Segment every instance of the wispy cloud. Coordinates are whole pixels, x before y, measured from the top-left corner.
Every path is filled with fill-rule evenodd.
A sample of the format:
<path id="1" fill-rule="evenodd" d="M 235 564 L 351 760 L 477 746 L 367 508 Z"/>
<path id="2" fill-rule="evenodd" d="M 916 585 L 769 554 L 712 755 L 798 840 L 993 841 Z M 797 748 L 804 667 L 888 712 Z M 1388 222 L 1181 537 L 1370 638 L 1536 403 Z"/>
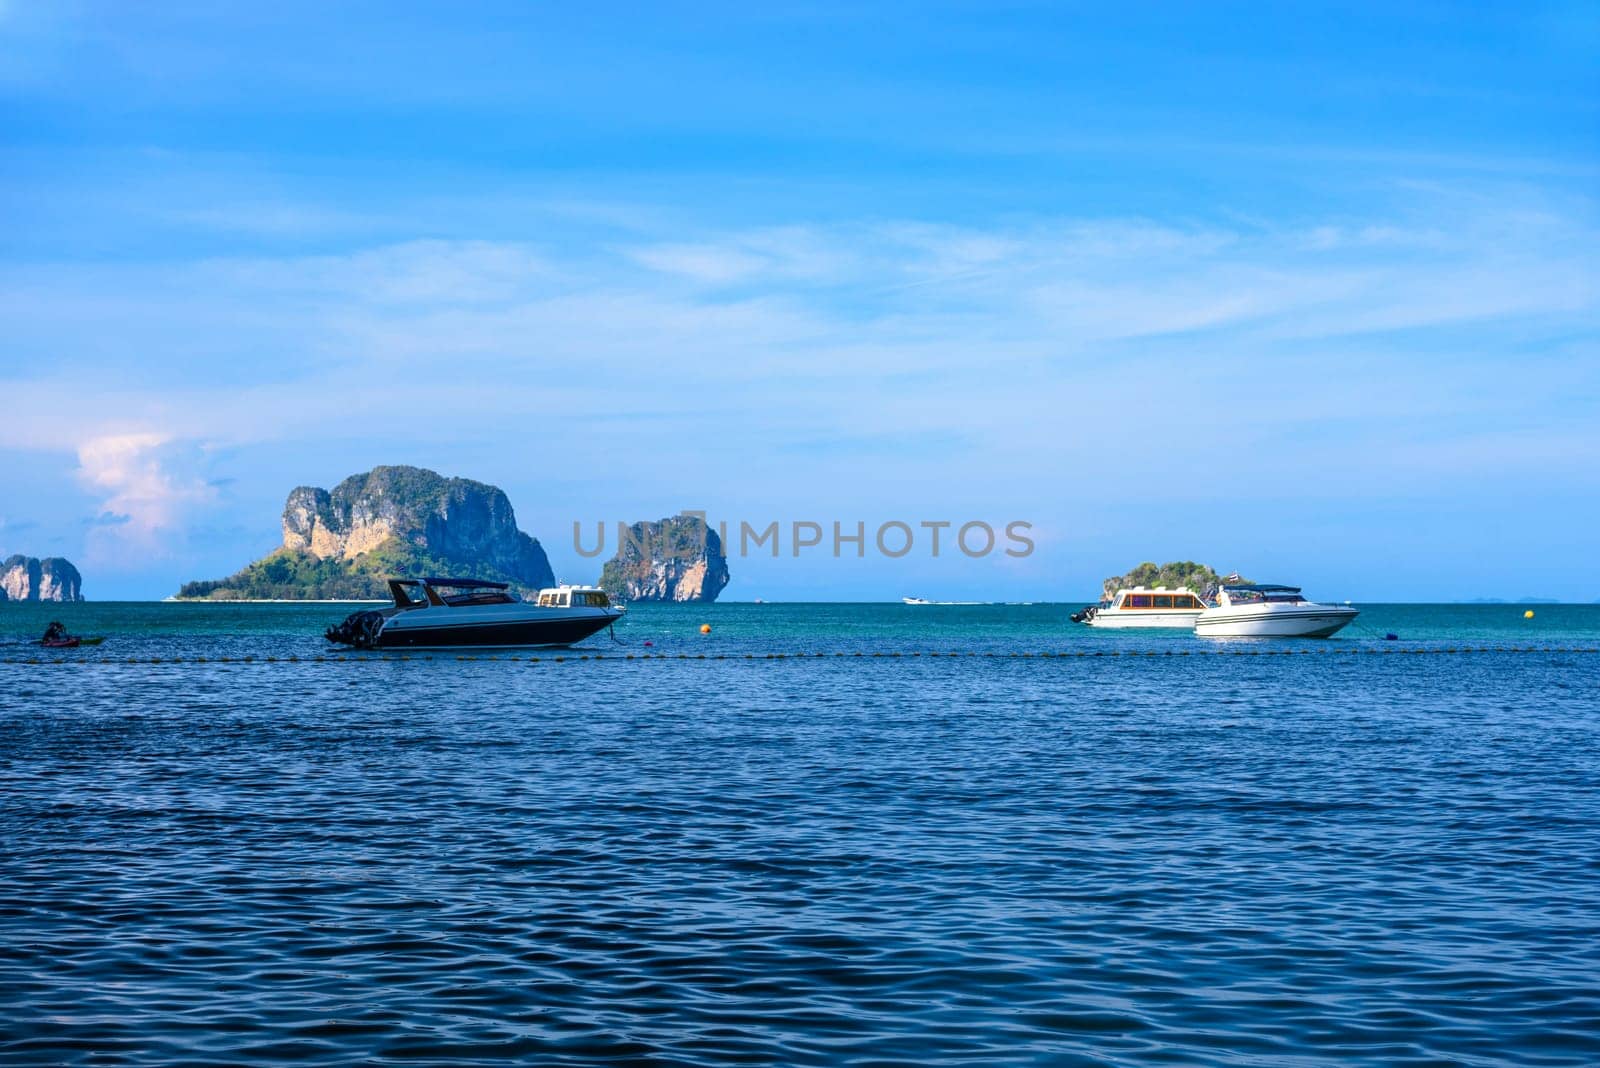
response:
<path id="1" fill-rule="evenodd" d="M 1339 461 L 1354 472 L 1404 479 L 1384 458 L 1416 454 L 1430 471 L 1446 469 L 1451 440 L 1478 456 L 1477 421 L 1536 412 L 1516 428 L 1520 455 L 1562 454 L 1537 442 L 1572 436 L 1600 375 L 1589 341 L 1600 315 L 1596 233 L 1588 203 L 1434 190 L 1389 212 L 1279 224 L 1059 218 L 964 226 L 907 219 L 693 231 L 679 224 L 650 240 L 631 227 L 589 243 L 416 240 L 307 256 L 210 258 L 189 264 L 56 265 L 12 272 L 0 309 L 31 374 L 5 383 L 15 415 L 0 426 L 0 447 L 75 450 L 104 511 L 131 519 L 106 535 L 132 542 L 215 495 L 199 444 L 316 446 L 338 475 L 376 461 L 470 451 L 541 455 L 557 437 L 604 425 L 606 453 L 564 452 L 571 477 L 604 480 L 671 440 L 675 480 L 713 464 L 729 484 L 767 463 L 805 484 L 804 453 L 841 466 L 850 454 L 902 472 L 894 486 L 920 485 L 916 450 L 882 446 L 958 426 L 943 485 L 998 491 L 997 469 L 1022 488 L 1061 468 L 1087 472 L 1084 439 L 1061 423 L 1094 418 L 1121 397 L 1181 398 L 1191 416 L 1230 394 L 1274 396 L 1249 417 L 1135 427 L 1103 419 L 1093 436 L 1128 472 L 1258 470 L 1286 486 L 1294 469 L 1331 461 L 1354 439 L 1365 447 Z M 1505 381 L 1507 345 L 1524 354 L 1563 347 L 1550 373 Z M 1341 426 L 1338 437 L 1304 433 L 1314 425 Z M 821 477 L 810 492 L 837 492 L 839 481 Z"/>

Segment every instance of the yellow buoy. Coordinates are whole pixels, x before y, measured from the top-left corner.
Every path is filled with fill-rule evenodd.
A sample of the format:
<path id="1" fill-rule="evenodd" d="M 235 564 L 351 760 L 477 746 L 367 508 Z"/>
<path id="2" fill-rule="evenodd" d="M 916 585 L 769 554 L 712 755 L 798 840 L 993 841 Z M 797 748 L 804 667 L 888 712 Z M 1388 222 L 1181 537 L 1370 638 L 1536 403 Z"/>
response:
<path id="1" fill-rule="evenodd" d="M 1533 619 L 1535 615 L 1533 610 L 1529 609 L 1524 612 L 1524 619 Z"/>
<path id="2" fill-rule="evenodd" d="M 702 624 L 700 627 L 700 633 L 705 634 L 711 633 L 712 629 L 709 624 Z"/>

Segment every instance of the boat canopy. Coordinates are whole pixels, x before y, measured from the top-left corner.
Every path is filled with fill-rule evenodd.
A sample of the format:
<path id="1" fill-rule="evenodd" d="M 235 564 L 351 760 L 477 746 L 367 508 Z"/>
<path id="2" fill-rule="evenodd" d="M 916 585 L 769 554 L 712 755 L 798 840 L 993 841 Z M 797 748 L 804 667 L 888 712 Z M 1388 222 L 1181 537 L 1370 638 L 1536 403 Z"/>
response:
<path id="1" fill-rule="evenodd" d="M 1303 588 L 1285 585 L 1247 583 L 1229 583 L 1223 585 L 1223 589 L 1232 592 L 1253 591 L 1263 593 L 1301 593 Z"/>
<path id="2" fill-rule="evenodd" d="M 516 599 L 506 592 L 510 588 L 508 583 L 486 580 L 431 576 L 422 578 L 406 578 L 390 579 L 388 584 L 397 608 L 433 606 L 458 606 L 474 604 L 513 603 Z"/>
<path id="3" fill-rule="evenodd" d="M 423 584 L 434 587 L 458 589 L 468 589 L 483 588 L 503 590 L 509 588 L 509 583 L 465 578 L 454 578 L 430 576 L 420 580 Z"/>

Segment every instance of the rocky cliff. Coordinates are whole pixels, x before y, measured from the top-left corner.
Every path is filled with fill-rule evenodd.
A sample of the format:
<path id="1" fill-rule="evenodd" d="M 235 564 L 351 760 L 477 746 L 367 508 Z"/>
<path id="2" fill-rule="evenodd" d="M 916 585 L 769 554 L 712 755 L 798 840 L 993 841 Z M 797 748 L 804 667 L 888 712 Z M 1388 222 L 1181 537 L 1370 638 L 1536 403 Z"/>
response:
<path id="1" fill-rule="evenodd" d="M 13 555 L 0 564 L 0 602 L 15 601 L 77 602 L 83 600 L 81 593 L 81 576 L 75 567 L 64 558 L 54 557 L 42 559 Z"/>
<path id="2" fill-rule="evenodd" d="M 509 582 L 524 593 L 554 584 L 554 576 L 539 541 L 519 530 L 508 497 L 496 487 L 415 467 L 385 466 L 342 480 L 331 492 L 317 487 L 298 487 L 289 494 L 282 517 L 282 548 L 227 579 L 185 584 L 179 596 L 216 599 L 385 597 L 387 577 L 402 575 L 447 574 Z"/>
<path id="3" fill-rule="evenodd" d="M 1152 562 L 1142 563 L 1123 575 L 1107 578 L 1103 584 L 1103 600 L 1111 600 L 1120 589 L 1142 586 L 1149 588 L 1164 586 L 1170 589 L 1187 587 L 1201 594 L 1210 586 L 1218 583 L 1221 579 L 1217 572 L 1208 566 L 1190 561 L 1180 561 L 1158 565 Z"/>
<path id="4" fill-rule="evenodd" d="M 630 602 L 713 602 L 731 579 L 718 534 L 698 517 L 682 515 L 653 522 L 634 523 L 627 531 L 615 557 L 604 565 L 599 584 L 615 599 Z"/>

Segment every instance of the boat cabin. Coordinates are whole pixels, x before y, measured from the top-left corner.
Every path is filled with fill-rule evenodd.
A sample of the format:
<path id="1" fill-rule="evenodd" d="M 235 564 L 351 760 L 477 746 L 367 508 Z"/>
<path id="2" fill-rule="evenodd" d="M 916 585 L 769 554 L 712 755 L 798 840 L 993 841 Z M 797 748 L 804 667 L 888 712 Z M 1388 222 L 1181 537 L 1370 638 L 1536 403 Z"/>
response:
<path id="1" fill-rule="evenodd" d="M 1129 589 L 1119 590 L 1113 599 L 1106 607 L 1116 611 L 1192 610 L 1199 611 L 1207 606 L 1191 589 L 1183 588 L 1168 591 L 1164 586 L 1148 590 L 1142 586 Z"/>
<path id="2" fill-rule="evenodd" d="M 537 603 L 540 607 L 609 607 L 611 603 L 607 594 L 597 587 L 587 586 L 564 585 L 557 587 L 540 590 Z"/>
<path id="3" fill-rule="evenodd" d="M 1112 597 L 1096 606 L 1088 606 L 1071 617 L 1074 621 L 1097 627 L 1120 628 L 1182 628 L 1192 626 L 1195 619 L 1209 606 L 1207 600 L 1188 587 L 1169 589 L 1161 585 L 1153 589 L 1137 586 L 1116 591 Z"/>

